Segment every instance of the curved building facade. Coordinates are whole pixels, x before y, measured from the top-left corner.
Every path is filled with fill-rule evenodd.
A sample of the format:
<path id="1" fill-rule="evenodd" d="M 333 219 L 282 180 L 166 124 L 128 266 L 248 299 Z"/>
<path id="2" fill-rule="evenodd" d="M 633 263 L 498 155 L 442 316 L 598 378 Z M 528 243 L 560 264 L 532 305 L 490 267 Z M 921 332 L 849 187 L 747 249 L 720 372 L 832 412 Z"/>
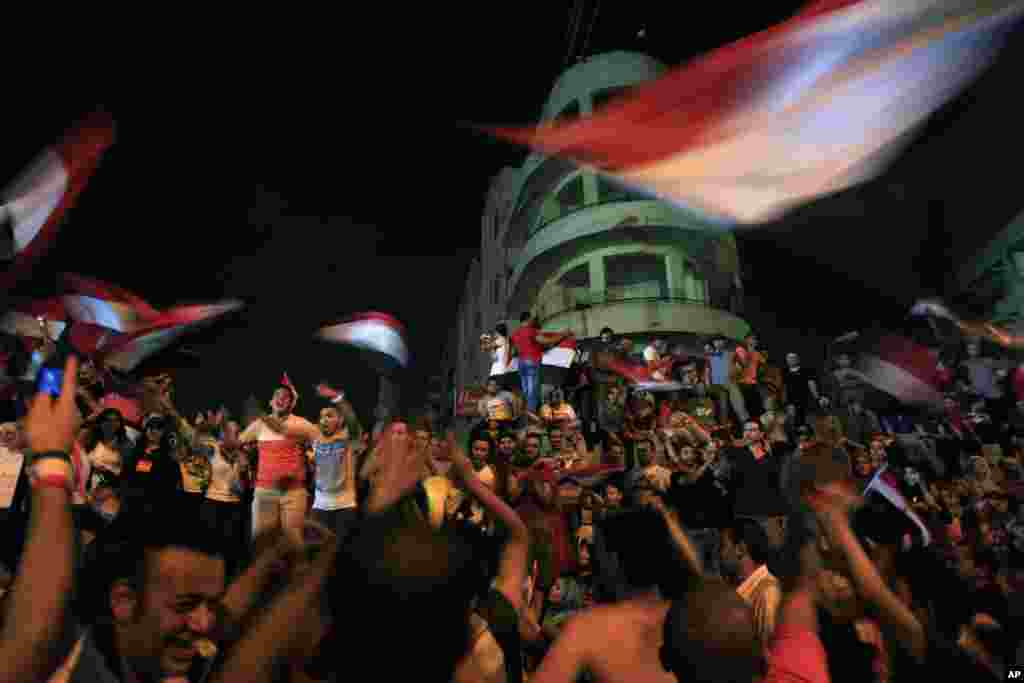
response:
<path id="1" fill-rule="evenodd" d="M 750 329 L 743 319 L 739 253 L 733 236 L 695 214 L 621 186 L 593 172 L 555 158 L 532 153 L 519 168 L 503 170 L 493 181 L 484 216 L 480 258 L 459 310 L 459 348 L 450 354 L 456 363 L 471 363 L 471 367 L 453 367 L 458 389 L 485 378 L 489 362 L 479 354 L 479 335 L 505 319 L 514 329 L 522 311 L 536 311 L 545 329 L 573 331 L 579 340 L 595 339 L 605 326 L 640 343 L 655 335 L 698 352 L 708 336 L 720 334 L 739 341 Z M 627 51 L 597 55 L 575 65 L 559 76 L 542 110 L 542 122 L 585 116 L 634 87 L 662 75 L 665 67 L 646 55 Z"/>

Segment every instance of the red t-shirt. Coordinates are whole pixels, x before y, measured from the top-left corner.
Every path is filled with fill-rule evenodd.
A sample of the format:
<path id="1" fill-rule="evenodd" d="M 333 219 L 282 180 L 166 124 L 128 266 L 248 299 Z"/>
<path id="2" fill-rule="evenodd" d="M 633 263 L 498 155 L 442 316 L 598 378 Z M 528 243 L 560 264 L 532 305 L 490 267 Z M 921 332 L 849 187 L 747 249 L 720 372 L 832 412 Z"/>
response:
<path id="1" fill-rule="evenodd" d="M 826 683 L 830 681 L 827 664 L 827 656 L 821 641 L 816 633 L 796 627 L 789 626 L 784 623 L 777 628 L 768 656 L 768 673 L 761 683 Z"/>
<path id="2" fill-rule="evenodd" d="M 528 324 L 524 324 L 517 329 L 511 336 L 511 341 L 517 351 L 519 358 L 523 361 L 541 363 L 544 353 L 544 347 L 535 340 L 539 330 L 536 326 Z"/>

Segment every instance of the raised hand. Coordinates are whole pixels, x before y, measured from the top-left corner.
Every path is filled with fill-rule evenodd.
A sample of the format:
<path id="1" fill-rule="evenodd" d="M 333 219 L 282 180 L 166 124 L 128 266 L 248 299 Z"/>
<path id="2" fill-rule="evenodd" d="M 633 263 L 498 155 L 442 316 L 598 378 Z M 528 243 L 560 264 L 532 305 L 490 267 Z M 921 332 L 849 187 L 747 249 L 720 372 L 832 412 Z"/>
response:
<path id="1" fill-rule="evenodd" d="M 78 360 L 72 355 L 65 364 L 63 385 L 60 396 L 56 398 L 45 392 L 38 393 L 32 402 L 25 424 L 25 432 L 31 451 L 38 453 L 55 451 L 70 453 L 77 429 L 78 411 L 75 399 L 77 391 L 78 371 Z"/>
<path id="2" fill-rule="evenodd" d="M 325 382 L 321 382 L 315 386 L 315 390 L 318 396 L 328 400 L 332 400 L 338 398 L 341 394 L 341 392 L 333 388 Z"/>
<path id="3" fill-rule="evenodd" d="M 392 424 L 383 434 L 373 456 L 372 464 L 366 476 L 371 483 L 371 490 L 366 509 L 371 513 L 379 513 L 389 508 L 414 489 L 420 478 L 423 454 L 416 449 L 407 434 L 397 432 Z"/>

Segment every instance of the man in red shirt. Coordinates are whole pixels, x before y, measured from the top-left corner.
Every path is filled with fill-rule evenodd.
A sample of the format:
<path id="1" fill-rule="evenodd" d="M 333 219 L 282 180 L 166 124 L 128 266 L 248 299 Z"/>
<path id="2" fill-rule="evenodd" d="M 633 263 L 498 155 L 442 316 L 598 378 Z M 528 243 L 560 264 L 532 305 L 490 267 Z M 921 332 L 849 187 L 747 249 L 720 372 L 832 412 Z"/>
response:
<path id="1" fill-rule="evenodd" d="M 541 332 L 536 318 L 529 312 L 523 312 L 520 318 L 520 326 L 511 336 L 511 341 L 517 353 L 521 387 L 530 413 L 538 414 L 540 406 L 540 388 L 541 384 L 540 369 L 546 346 L 555 346 L 571 336 L 571 333 L 563 333 Z"/>

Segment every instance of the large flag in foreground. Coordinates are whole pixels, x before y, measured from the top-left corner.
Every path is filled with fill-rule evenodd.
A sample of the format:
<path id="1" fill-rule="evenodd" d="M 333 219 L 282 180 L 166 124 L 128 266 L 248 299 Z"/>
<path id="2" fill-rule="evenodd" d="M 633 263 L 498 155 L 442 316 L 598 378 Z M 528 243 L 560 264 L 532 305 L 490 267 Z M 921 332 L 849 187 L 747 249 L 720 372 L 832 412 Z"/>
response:
<path id="1" fill-rule="evenodd" d="M 599 170 L 612 179 L 728 223 L 757 223 L 776 219 L 795 206 L 867 180 L 881 172 L 919 124 L 976 78 L 995 58 L 1007 33 L 1024 12 L 1023 0 L 819 0 L 791 20 L 717 50 L 646 85 L 590 117 L 528 129 L 494 128 L 495 135 Z"/>
<path id="2" fill-rule="evenodd" d="M 336 324 L 329 325 L 320 329 L 317 336 L 322 340 L 351 346 L 375 353 L 387 360 L 388 364 L 406 367 L 409 361 L 409 353 L 403 325 L 395 318 L 389 314 L 377 312 L 367 312 L 354 315 Z"/>
<path id="3" fill-rule="evenodd" d="M 117 336 L 100 350 L 99 355 L 106 365 L 123 372 L 131 372 L 146 359 L 168 347 L 181 337 L 229 313 L 242 308 L 243 304 L 237 301 L 226 301 L 213 304 L 202 304 L 177 306 L 162 312 L 160 316 L 131 333 Z"/>
<path id="4" fill-rule="evenodd" d="M 68 209 L 72 206 L 95 170 L 102 155 L 112 143 L 114 135 L 113 122 L 108 116 L 98 114 L 89 118 L 67 134 L 63 141 L 43 153 L 26 172 L 0 193 L 0 261 L 7 261 L 0 273 L 0 290 L 7 290 L 28 273 L 32 266 L 50 246 L 56 236 L 60 223 Z"/>

